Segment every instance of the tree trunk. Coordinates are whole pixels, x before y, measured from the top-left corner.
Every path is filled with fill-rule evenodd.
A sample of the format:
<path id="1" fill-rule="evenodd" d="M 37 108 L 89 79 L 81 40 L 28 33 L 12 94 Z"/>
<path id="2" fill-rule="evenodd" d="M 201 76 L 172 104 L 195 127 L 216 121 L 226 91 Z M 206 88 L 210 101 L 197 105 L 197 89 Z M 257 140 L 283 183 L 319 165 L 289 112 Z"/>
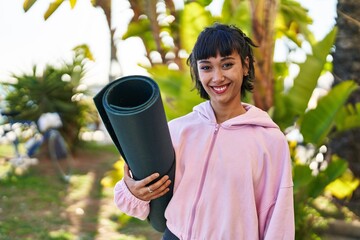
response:
<path id="1" fill-rule="evenodd" d="M 141 15 L 145 15 L 149 18 L 150 22 L 151 33 L 155 43 L 156 47 L 156 51 L 160 54 L 163 61 L 160 63 L 152 63 L 153 65 L 166 63 L 165 58 L 168 51 L 163 45 L 161 39 L 160 35 L 162 28 L 157 19 L 159 15 L 157 7 L 157 0 L 150 0 L 146 1 L 142 0 L 133 0 L 129 2 L 133 11 L 134 11 L 134 15 L 131 21 L 136 23 Z M 173 24 L 170 27 L 172 36 L 176 47 L 170 50 L 174 52 L 175 57 L 172 61 L 176 63 L 181 71 L 184 67 L 182 61 L 179 56 L 178 53 L 182 45 L 179 32 L 178 24 Z M 165 0 L 166 12 L 171 15 L 175 17 L 176 20 L 179 21 L 178 13 L 176 12 L 174 4 L 172 0 Z M 150 54 L 150 49 L 146 48 L 147 56 L 151 55 Z M 146 47 L 146 39 L 144 39 L 140 36 Z"/>
<path id="2" fill-rule="evenodd" d="M 354 80 L 360 85 L 359 70 L 360 72 L 360 56 L 359 52 L 360 34 L 360 24 L 359 20 L 360 12 L 360 1 L 356 0 L 338 0 L 337 11 L 337 21 L 338 33 L 335 45 L 336 48 L 333 54 L 333 72 L 335 79 L 334 84 L 337 84 L 345 80 Z M 330 147 L 332 151 L 349 162 L 349 167 L 357 177 L 360 177 L 360 129 L 348 131 L 330 142 Z M 358 90 L 353 93 L 349 99 L 349 103 L 354 104 L 360 102 L 360 91 Z M 353 196 L 360 199 L 360 192 Z"/>
<path id="3" fill-rule="evenodd" d="M 114 38 L 115 29 L 112 28 L 112 24 L 111 17 L 112 19 L 111 9 L 112 7 L 111 0 L 97 0 L 95 5 L 101 8 L 102 8 L 106 17 L 109 30 L 110 34 L 110 64 L 109 81 L 111 81 L 117 76 L 112 76 L 112 71 L 111 66 L 112 68 L 112 63 L 118 63 L 119 66 L 121 67 L 119 63 L 117 57 L 117 48 L 115 43 Z"/>
<path id="4" fill-rule="evenodd" d="M 275 17 L 277 13 L 277 9 L 279 4 L 278 0 L 266 0 L 261 4 L 256 0 L 251 1 L 252 23 L 253 36 L 256 44 L 260 47 L 254 51 L 255 55 L 255 67 L 257 71 L 254 84 L 254 101 L 256 106 L 266 111 L 270 109 L 273 105 L 273 85 L 274 80 L 272 67 L 273 65 L 273 53 L 275 41 L 275 30 L 274 26 L 275 22 Z"/>

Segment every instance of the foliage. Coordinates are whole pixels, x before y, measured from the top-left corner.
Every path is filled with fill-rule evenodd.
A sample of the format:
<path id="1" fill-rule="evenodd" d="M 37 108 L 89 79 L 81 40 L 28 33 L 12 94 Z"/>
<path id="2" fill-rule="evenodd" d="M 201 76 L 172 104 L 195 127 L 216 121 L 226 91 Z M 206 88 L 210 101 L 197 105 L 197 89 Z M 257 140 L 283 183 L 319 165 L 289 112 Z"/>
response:
<path id="1" fill-rule="evenodd" d="M 189 75 L 181 71 L 172 70 L 168 70 L 166 66 L 162 65 L 157 65 L 153 67 L 148 69 L 148 71 L 156 80 L 159 85 L 162 92 L 162 98 L 164 102 L 164 106 L 167 117 L 169 120 L 180 116 L 184 115 L 192 110 L 192 107 L 203 101 L 198 95 L 196 90 L 190 91 L 194 88 L 191 83 L 191 79 Z"/>
<path id="2" fill-rule="evenodd" d="M 348 98 L 352 92 L 358 88 L 357 84 L 352 81 L 345 81 L 328 91 L 326 95 L 319 99 L 315 108 L 308 110 L 308 104 L 317 86 L 318 79 L 326 67 L 327 61 L 326 59 L 331 50 L 336 34 L 336 29 L 333 29 L 324 39 L 317 43 L 312 41 L 312 54 L 308 54 L 304 63 L 299 64 L 299 73 L 295 79 L 293 86 L 286 90 L 284 88 L 284 76 L 279 75 L 277 79 L 275 91 L 275 103 L 273 109 L 273 119 L 281 128 L 284 132 L 299 128 L 302 140 L 295 142 L 292 147 L 294 164 L 293 168 L 294 190 L 296 225 L 296 235 L 297 239 L 316 239 L 317 235 L 313 232 L 314 226 L 314 220 L 311 216 L 317 212 L 312 206 L 314 200 L 318 197 L 326 190 L 331 190 L 332 195 L 337 196 L 344 196 L 344 191 L 334 186 L 339 184 L 347 170 L 347 163 L 344 159 L 340 159 L 328 152 L 320 150 L 322 146 L 326 145 L 331 137 L 344 129 L 356 126 L 350 124 L 345 127 L 346 118 L 351 119 L 356 118 L 355 111 L 350 111 L 354 114 L 346 114 L 344 103 Z M 308 152 L 308 156 L 300 159 L 299 154 L 301 148 Z M 346 194 L 351 195 L 354 188 L 348 188 Z M 285 67 L 279 64 L 277 66 L 280 73 Z M 356 180 L 352 180 L 348 181 L 350 185 L 356 185 Z M 334 128 L 336 125 L 343 126 Z"/>
<path id="3" fill-rule="evenodd" d="M 101 182 L 102 186 L 107 187 L 114 187 L 116 183 L 122 179 L 124 175 L 124 165 L 125 161 L 121 158 L 113 164 L 113 168 L 109 171 L 105 173 L 105 175 L 101 180 Z"/>
<path id="4" fill-rule="evenodd" d="M 60 6 L 66 0 L 55 0 L 50 3 L 48 8 L 44 14 L 44 19 L 47 20 Z M 37 0 L 24 0 L 23 4 L 23 8 L 26 13 L 34 4 Z M 71 8 L 74 8 L 76 4 L 77 0 L 69 0 Z"/>
<path id="5" fill-rule="evenodd" d="M 141 226 L 133 225 L 125 232 L 121 230 L 120 235 L 114 216 L 120 213 L 113 203 L 112 189 L 103 188 L 99 183 L 101 178 L 118 156 L 116 148 L 111 146 L 86 142 L 78 151 L 77 156 L 78 162 L 74 168 L 74 174 L 70 182 L 66 184 L 53 175 L 51 162 L 46 159 L 41 159 L 39 164 L 31 168 L 27 174 L 0 182 L 0 206 L 1 210 L 0 221 L 0 239 L 66 239 L 70 240 L 81 239 L 109 239 L 113 237 L 120 239 L 141 239 L 146 239 L 146 236 L 153 236 L 157 234 L 146 221 Z"/>
<path id="6" fill-rule="evenodd" d="M 294 178 L 294 191 L 296 214 L 297 239 L 312 239 L 318 237 L 313 232 L 313 216 L 319 213 L 311 207 L 315 198 L 322 194 L 327 187 L 332 184 L 347 171 L 346 161 L 321 150 L 331 137 L 339 132 L 355 127 L 359 127 L 359 106 L 344 105 L 347 98 L 358 86 L 352 81 L 347 81 L 339 85 L 327 93 L 323 98 L 319 100 L 315 108 L 309 109 L 309 101 L 312 97 L 320 76 L 331 64 L 327 62 L 327 57 L 332 48 L 337 31 L 333 29 L 323 40 L 317 42 L 308 27 L 312 22 L 305 9 L 297 2 L 293 0 L 270 1 L 264 0 L 224 0 L 221 16 L 213 16 L 206 7 L 212 1 L 184 1 L 184 7 L 176 9 L 172 1 L 161 1 L 158 5 L 164 7 L 156 9 L 154 0 L 146 2 L 134 0 L 129 2 L 134 13 L 127 31 L 121 38 L 140 37 L 143 41 L 151 66 L 146 69 L 160 85 L 168 120 L 191 111 L 191 107 L 202 101 L 196 93 L 190 91 L 192 87 L 185 60 L 193 45 L 199 32 L 206 26 L 216 21 L 236 25 L 240 27 L 252 38 L 258 43 L 259 49 L 255 50 L 257 74 L 255 89 L 253 100 L 257 106 L 269 111 L 274 120 L 285 133 L 298 130 L 300 140 L 293 142 L 289 142 L 292 151 Z M 296 64 L 291 60 L 281 63 L 273 63 L 274 46 L 275 40 L 280 39 L 287 39 L 289 53 L 302 46 L 305 41 L 311 46 L 311 53 L 307 55 L 305 62 L 299 64 L 300 72 L 294 80 L 294 84 L 289 88 L 283 83 L 288 76 L 290 64 Z M 308 156 L 301 160 L 298 156 L 301 148 L 304 148 Z M 161 56 L 161 61 L 156 61 L 151 57 L 154 52 Z M 117 180 L 121 175 L 110 172 L 107 177 L 114 176 Z M 120 170 L 116 164 L 115 171 Z M 316 156 L 322 156 L 321 161 Z M 106 183 L 112 183 L 107 179 Z"/>
<path id="7" fill-rule="evenodd" d="M 330 91 L 320 100 L 314 109 L 308 109 L 308 104 L 317 85 L 318 79 L 328 67 L 327 57 L 331 51 L 337 31 L 335 27 L 322 41 L 316 42 L 312 34 L 307 27 L 312 21 L 308 16 L 306 11 L 299 3 L 289 0 L 284 0 L 280 3 L 274 27 L 276 31 L 274 37 L 285 37 L 300 47 L 305 39 L 311 45 L 311 52 L 307 56 L 305 62 L 298 64 L 300 69 L 292 87 L 286 89 L 283 83 L 289 72 L 288 67 L 292 61 L 273 64 L 274 76 L 274 89 L 273 96 L 275 100 L 270 112 L 274 120 L 286 134 L 290 130 L 300 130 L 300 135 L 304 139 L 294 143 L 293 150 L 294 192 L 296 216 L 296 235 L 298 239 L 312 239 L 318 236 L 313 232 L 314 226 L 311 216 L 316 211 L 312 206 L 313 201 L 324 192 L 327 186 L 343 175 L 347 169 L 346 161 L 333 156 L 328 152 L 320 153 L 320 147 L 327 143 L 332 134 L 342 129 L 333 127 L 345 123 L 345 115 L 353 124 L 356 119 L 353 108 L 345 114 L 343 106 L 348 97 L 358 86 L 352 81 L 347 81 L 339 85 Z M 192 8 L 192 13 L 188 17 L 176 18 L 171 24 L 176 25 L 182 31 L 172 32 L 172 36 L 180 35 L 180 46 L 189 51 L 195 37 L 202 28 L 203 24 L 210 23 L 216 20 L 226 23 L 231 23 L 240 26 L 249 34 L 253 34 L 254 20 L 263 16 L 252 16 L 249 10 L 251 1 L 224 1 L 222 16 L 215 18 L 209 14 L 205 14 L 198 3 L 186 4 L 181 14 Z M 197 96 L 189 94 L 190 84 L 190 79 L 187 73 L 188 69 L 184 66 L 179 67 L 179 71 L 168 69 L 169 62 L 154 63 L 151 67 L 147 68 L 149 73 L 158 81 L 164 97 L 166 111 L 170 119 L 181 115 L 191 110 L 197 101 L 201 101 Z M 137 35 L 136 29 L 144 20 L 133 19 L 124 38 Z M 310 154 L 307 159 L 301 161 L 297 160 L 298 151 L 303 145 Z M 146 48 L 154 51 L 154 38 L 148 42 L 146 37 L 140 34 Z M 151 25 L 155 24 L 147 19 L 147 30 L 150 38 Z M 271 61 L 268 59 L 262 59 L 262 52 L 256 55 L 257 61 Z M 199 23 L 195 23 L 192 17 L 197 15 L 203 20 Z M 321 164 L 317 162 L 316 156 L 322 156 Z M 261 76 L 261 66 L 257 66 Z M 184 31 L 191 31 L 185 35 Z M 315 164 L 317 168 L 311 169 Z M 254 90 L 261 92 L 258 88 Z M 335 197 L 338 192 L 334 192 Z"/>
<path id="8" fill-rule="evenodd" d="M 289 90 L 285 91 L 281 86 L 277 88 L 273 116 L 274 121 L 282 128 L 284 132 L 295 129 L 300 130 L 300 135 L 302 139 L 294 142 L 292 147 L 294 191 L 296 226 L 296 239 L 316 239 L 314 220 L 311 216 L 317 211 L 312 207 L 313 201 L 323 193 L 329 184 L 332 184 L 347 171 L 348 167 L 347 163 L 344 159 L 340 159 L 328 152 L 325 147 L 332 135 L 341 130 L 334 128 L 336 120 L 342 122 L 339 113 L 351 93 L 358 88 L 357 84 L 352 81 L 345 81 L 328 91 L 326 95 L 319 99 L 316 106 L 312 109 L 308 109 L 308 104 L 317 85 L 318 79 L 322 72 L 326 63 L 326 58 L 332 47 L 336 33 L 336 29 L 333 29 L 323 40 L 312 45 L 312 54 L 307 56 L 306 61 L 299 66 L 300 70 L 298 75 L 294 80 L 294 84 Z M 339 195 L 337 189 L 332 187 L 334 197 Z M 301 149 L 306 152 L 305 156 L 300 156 Z M 280 85 L 284 85 L 280 77 L 280 79 Z M 346 193 L 351 194 L 352 190 Z"/>
<path id="9" fill-rule="evenodd" d="M 323 170 L 316 175 L 314 175 L 310 168 L 306 165 L 298 164 L 300 165 L 295 165 L 293 170 L 294 184 L 295 218 L 296 222 L 296 239 L 316 239 L 315 235 L 313 232 L 315 226 L 313 221 L 309 214 L 313 215 L 316 214 L 320 215 L 312 206 L 313 201 L 322 194 L 326 186 L 342 175 L 347 168 L 347 162 L 336 158 Z"/>
<path id="10" fill-rule="evenodd" d="M 20 113 L 14 117 L 17 120 L 31 120 L 36 122 L 43 113 L 50 112 L 55 112 L 59 113 L 63 123 L 62 131 L 67 141 L 72 143 L 71 147 L 78 142 L 78 134 L 81 128 L 85 126 L 89 122 L 93 121 L 96 116 L 95 112 L 91 110 L 90 105 L 91 101 L 86 96 L 87 92 L 81 82 L 86 70 L 85 65 L 87 60 L 86 56 L 92 57 L 86 46 L 80 46 L 74 49 L 74 56 L 71 63 L 64 63 L 62 67 L 50 66 L 46 66 L 41 76 L 37 75 L 37 69 L 35 66 L 32 74 L 15 75 L 16 83 L 6 83 L 9 91 L 5 98 L 7 110 Z"/>
<path id="11" fill-rule="evenodd" d="M 5 181 L 14 180 L 28 173 L 33 165 L 37 165 L 39 161 L 35 158 L 25 158 L 18 156 L 20 157 L 13 158 L 8 161 L 4 161 L 3 159 L 0 159 L 0 182 Z"/>
<path id="12" fill-rule="evenodd" d="M 347 131 L 347 130 L 360 127 L 360 103 L 356 103 L 355 105 L 349 104 L 347 104 L 341 108 L 335 118 L 335 124 L 336 128 L 340 131 Z"/>
<path id="13" fill-rule="evenodd" d="M 339 199 L 344 199 L 349 198 L 359 185 L 360 181 L 354 177 L 353 173 L 348 169 L 347 169 L 342 176 L 338 178 L 334 181 L 327 185 L 325 189 L 326 192 L 329 192 L 334 196 Z"/>
<path id="14" fill-rule="evenodd" d="M 310 142 L 318 146 L 322 144 L 330 133 L 333 128 L 335 118 L 339 111 L 344 105 L 345 102 L 348 98 L 352 92 L 358 88 L 357 84 L 353 81 L 345 81 L 340 84 L 336 85 L 328 94 L 319 100 L 316 108 L 308 111 L 304 116 L 302 121 L 300 130 L 303 135 L 305 142 Z"/>
<path id="15" fill-rule="evenodd" d="M 315 41 L 313 34 L 308 28 L 309 25 L 313 23 L 313 20 L 309 17 L 307 9 L 303 8 L 299 2 L 290 0 L 280 0 L 279 10 L 275 22 L 276 33 L 276 38 L 280 38 L 285 37 L 289 39 L 300 48 L 303 42 L 303 38 L 313 44 Z"/>
<path id="16" fill-rule="evenodd" d="M 326 62 L 326 58 L 328 55 L 333 44 L 336 34 L 336 29 L 333 29 L 323 40 L 316 44 L 312 45 L 313 54 L 308 55 L 304 63 L 299 64 L 300 70 L 298 76 L 294 79 L 294 83 L 290 90 L 285 92 L 283 88 L 279 87 L 279 91 L 275 93 L 276 97 L 273 116 L 274 121 L 278 123 L 279 127 L 283 130 L 292 125 L 296 121 L 298 117 L 304 115 L 307 108 L 308 103 L 316 86 L 317 86 L 318 79 L 323 70 L 323 67 Z M 284 75 L 283 78 L 278 79 L 277 85 L 284 86 Z"/>

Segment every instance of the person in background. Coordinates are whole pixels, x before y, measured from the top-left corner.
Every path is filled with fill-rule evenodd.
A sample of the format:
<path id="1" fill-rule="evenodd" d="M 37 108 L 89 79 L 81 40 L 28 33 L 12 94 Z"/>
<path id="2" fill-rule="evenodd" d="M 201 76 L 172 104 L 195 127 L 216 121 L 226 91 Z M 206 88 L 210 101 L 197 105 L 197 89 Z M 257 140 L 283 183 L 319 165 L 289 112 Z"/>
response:
<path id="1" fill-rule="evenodd" d="M 163 236 L 163 240 L 174 239 L 227 239 L 232 240 L 250 239 L 289 240 L 295 238 L 294 219 L 292 169 L 288 145 L 285 137 L 278 127 L 265 112 L 252 105 L 242 102 L 246 93 L 253 90 L 253 81 L 255 74 L 252 48 L 257 46 L 236 26 L 216 23 L 201 32 L 188 59 L 192 78 L 200 95 L 205 101 L 194 107 L 192 112 L 169 122 L 169 128 L 176 157 L 176 170 L 173 196 L 166 209 L 167 228 Z M 115 185 L 114 192 L 114 200 L 117 207 L 126 214 L 145 220 L 149 213 L 149 202 L 169 192 L 170 179 L 166 176 L 151 184 L 160 174 L 155 173 L 144 179 L 137 181 L 131 178 L 131 172 L 126 164 L 124 178 Z"/>

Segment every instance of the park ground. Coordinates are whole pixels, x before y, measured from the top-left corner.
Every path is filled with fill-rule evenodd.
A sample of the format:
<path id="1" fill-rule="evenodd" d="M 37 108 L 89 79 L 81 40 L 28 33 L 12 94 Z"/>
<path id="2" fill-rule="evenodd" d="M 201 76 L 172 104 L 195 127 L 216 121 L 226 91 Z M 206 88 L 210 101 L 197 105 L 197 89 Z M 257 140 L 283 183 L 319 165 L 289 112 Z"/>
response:
<path id="1" fill-rule="evenodd" d="M 88 144 L 74 152 L 73 172 L 69 183 L 62 181 L 58 176 L 50 160 L 42 154 L 39 158 L 39 163 L 31 167 L 28 173 L 10 180 L 0 182 L 0 240 L 7 240 L 29 239 L 86 240 L 91 239 L 102 240 L 130 240 L 161 239 L 161 234 L 152 229 L 148 223 L 128 217 L 120 212 L 113 203 L 112 187 L 104 187 L 100 182 L 111 169 L 114 163 L 119 160 L 119 156 L 113 147 Z"/>

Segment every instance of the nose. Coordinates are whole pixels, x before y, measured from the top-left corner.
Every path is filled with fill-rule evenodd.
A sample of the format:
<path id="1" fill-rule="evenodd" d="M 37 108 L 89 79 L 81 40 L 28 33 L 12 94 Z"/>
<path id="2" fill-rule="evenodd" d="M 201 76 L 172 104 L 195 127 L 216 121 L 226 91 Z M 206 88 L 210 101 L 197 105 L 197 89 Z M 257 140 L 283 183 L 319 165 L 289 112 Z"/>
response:
<path id="1" fill-rule="evenodd" d="M 214 72 L 212 81 L 215 82 L 219 82 L 224 81 L 225 78 L 223 73 L 221 69 L 215 69 Z"/>

